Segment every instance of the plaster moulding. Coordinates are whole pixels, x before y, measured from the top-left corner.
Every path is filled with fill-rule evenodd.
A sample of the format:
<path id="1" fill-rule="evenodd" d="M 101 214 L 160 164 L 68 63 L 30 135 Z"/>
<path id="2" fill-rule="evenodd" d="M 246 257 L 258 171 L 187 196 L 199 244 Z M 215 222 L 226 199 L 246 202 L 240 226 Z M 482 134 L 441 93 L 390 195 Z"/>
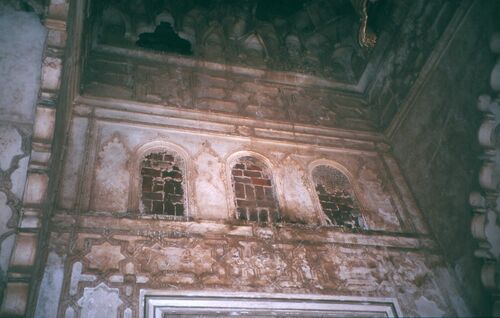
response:
<path id="1" fill-rule="evenodd" d="M 236 315 L 240 316 L 267 315 L 280 315 L 335 317 L 339 316 L 362 317 L 370 316 L 393 317 L 401 317 L 402 313 L 397 300 L 393 298 L 360 297 L 344 296 L 332 296 L 293 294 L 241 293 L 209 292 L 177 292 L 153 290 L 141 290 L 140 297 L 140 318 L 147 318 L 165 317 L 169 313 L 181 314 L 196 317 L 200 314 L 210 313 L 225 316 Z"/>

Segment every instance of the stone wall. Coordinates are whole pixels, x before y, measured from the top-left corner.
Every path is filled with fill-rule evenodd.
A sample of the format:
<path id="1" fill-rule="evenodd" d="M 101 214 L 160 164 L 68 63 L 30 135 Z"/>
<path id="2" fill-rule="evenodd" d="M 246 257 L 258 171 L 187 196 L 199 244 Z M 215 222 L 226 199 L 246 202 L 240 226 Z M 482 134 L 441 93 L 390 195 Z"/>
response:
<path id="1" fill-rule="evenodd" d="M 481 115 L 475 106 L 477 97 L 482 93 L 488 92 L 488 76 L 494 62 L 492 55 L 488 50 L 488 40 L 493 30 L 493 21 L 499 21 L 498 8 L 488 6 L 493 3 L 476 2 L 458 29 L 454 30 L 454 36 L 433 70 L 419 89 L 420 94 L 409 102 L 411 107 L 399 129 L 392 133 L 393 137 L 394 153 L 436 238 L 441 246 L 444 254 L 456 272 L 477 313 L 489 316 L 489 301 L 480 284 L 479 263 L 472 255 L 474 247 L 469 228 L 472 215 L 468 202 L 469 192 L 478 188 L 477 177 L 479 162 L 477 158 L 481 151 L 476 139 L 476 133 L 480 123 Z"/>
<path id="2" fill-rule="evenodd" d="M 34 12 L 23 12 L 3 2 L 0 6 L 0 29 L 3 30 L 0 35 L 0 89 L 0 300 L 2 297 L 7 271 L 15 237 L 14 236 L 21 211 L 23 194 L 26 180 L 35 112 L 35 107 L 38 94 L 41 69 L 42 52 L 47 32 Z"/>

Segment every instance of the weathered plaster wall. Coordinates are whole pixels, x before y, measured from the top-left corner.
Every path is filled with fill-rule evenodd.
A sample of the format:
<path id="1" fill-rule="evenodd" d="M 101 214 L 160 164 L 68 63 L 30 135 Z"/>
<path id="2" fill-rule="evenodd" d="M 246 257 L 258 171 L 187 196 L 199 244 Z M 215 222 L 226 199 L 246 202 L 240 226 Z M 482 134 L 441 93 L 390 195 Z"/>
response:
<path id="1" fill-rule="evenodd" d="M 398 131 L 393 134 L 394 154 L 398 160 L 422 211 L 442 248 L 443 252 L 460 279 L 463 287 L 478 314 L 488 315 L 488 298 L 483 292 L 480 285 L 478 261 L 473 258 L 473 245 L 469 228 L 472 214 L 468 202 L 468 193 L 477 188 L 477 172 L 479 168 L 477 157 L 480 153 L 480 148 L 476 138 L 481 116 L 475 105 L 478 95 L 489 91 L 488 84 L 489 76 L 494 60 L 488 49 L 488 40 L 493 30 L 492 23 L 500 18 L 498 7 L 493 8 L 493 2 L 479 2 L 475 3 L 437 65 L 423 86 L 419 95 L 411 103 L 411 110 Z"/>
<path id="2" fill-rule="evenodd" d="M 240 67 L 154 53 L 104 47 L 100 53 L 91 54 L 85 75 L 84 92 L 90 95 L 123 99 L 129 99 L 183 108 L 222 113 L 257 119 L 265 119 L 334 127 L 343 127 L 351 129 L 370 130 L 373 125 L 362 99 L 351 94 L 341 94 L 330 87 L 332 83 L 326 80 L 300 74 L 277 72 Z"/>
<path id="3" fill-rule="evenodd" d="M 340 141 L 334 146 L 328 148 L 311 145 L 297 145 L 247 136 L 202 133 L 195 130 L 184 130 L 157 125 L 144 126 L 139 115 L 143 110 L 129 108 L 127 112 L 116 110 L 106 115 L 102 114 L 96 118 L 87 113 L 91 108 L 83 105 L 76 107 L 76 112 L 88 115 L 74 118 L 59 196 L 59 207 L 69 210 L 78 209 L 82 211 L 117 213 L 124 215 L 137 215 L 140 192 L 140 167 L 144 152 L 149 149 L 176 151 L 186 163 L 186 180 L 187 216 L 194 219 L 226 220 L 235 218 L 234 196 L 231 181 L 231 163 L 236 157 L 254 154 L 263 159 L 272 172 L 273 182 L 282 214 L 302 222 L 316 224 L 320 222 L 320 207 L 310 171 L 318 161 L 340 167 L 350 179 L 360 203 L 363 216 L 369 229 L 393 232 L 410 231 L 418 222 L 409 217 L 414 211 L 397 192 L 391 173 L 385 170 L 384 162 L 377 151 L 345 149 Z M 95 112 L 99 113 L 107 110 L 96 107 Z M 373 146 L 371 142 L 366 142 L 365 147 Z M 216 125 L 207 121 L 207 127 Z M 146 116 L 144 120 L 151 120 L 152 116 Z"/>
<path id="4" fill-rule="evenodd" d="M 165 113 L 169 109 L 159 105 L 81 98 L 75 107 L 64 165 L 57 210 L 51 222 L 52 229 L 47 264 L 38 300 L 36 316 L 91 317 L 104 310 L 110 318 L 122 313 L 125 318 L 139 315 L 140 290 L 191 290 L 245 292 L 299 293 L 397 298 L 406 315 L 415 316 L 468 315 L 467 309 L 432 240 L 412 232 L 426 233 L 408 196 L 401 194 L 401 178 L 387 166 L 393 166 L 379 136 L 338 131 L 336 136 L 322 136 L 323 130 L 309 131 L 312 137 L 292 141 L 276 139 L 286 135 L 286 124 L 266 137 L 257 135 L 258 122 L 218 116 L 221 124 L 208 114 L 191 113 L 197 120 L 176 118 Z M 139 215 L 140 183 L 140 166 L 144 154 L 162 149 L 176 152 L 186 163 L 186 213 L 190 220 Z M 236 220 L 231 181 L 231 165 L 239 156 L 254 155 L 268 165 L 272 173 L 281 212 L 291 215 L 309 225 L 284 223 L 262 227 L 255 223 Z M 311 174 L 314 166 L 330 164 L 344 172 L 351 181 L 360 203 L 367 228 L 356 232 L 320 225 L 321 214 Z"/>
<path id="5" fill-rule="evenodd" d="M 109 311 L 106 317 L 115 317 L 122 312 L 125 317 L 138 316 L 141 289 L 151 289 L 165 292 L 184 290 L 320 294 L 350 296 L 395 297 L 406 316 L 453 316 L 466 314 L 463 305 L 448 296 L 458 294 L 451 279 L 440 273 L 446 270 L 441 258 L 432 252 L 435 248 L 430 240 L 388 235 L 351 234 L 324 228 L 283 225 L 274 227 L 238 226 L 206 222 L 176 222 L 160 220 L 131 221 L 126 219 L 100 216 L 77 216 L 59 212 L 54 219 L 49 258 L 46 276 L 58 285 L 42 285 L 42 294 L 46 302 L 36 317 L 53 317 L 57 311 L 61 317 L 95 317 L 96 312 Z M 62 291 L 59 306 L 57 299 L 51 301 L 51 296 Z M 61 282 L 60 272 L 63 263 L 67 274 Z"/>
<path id="6" fill-rule="evenodd" d="M 35 106 L 39 87 L 42 54 L 47 30 L 42 25 L 38 16 L 34 13 L 20 11 L 5 3 L 0 3 L 0 10 L 0 69 L 0 300 L 2 297 L 5 278 L 14 241 L 14 235 L 21 208 L 21 202 L 25 184 L 29 158 Z"/>

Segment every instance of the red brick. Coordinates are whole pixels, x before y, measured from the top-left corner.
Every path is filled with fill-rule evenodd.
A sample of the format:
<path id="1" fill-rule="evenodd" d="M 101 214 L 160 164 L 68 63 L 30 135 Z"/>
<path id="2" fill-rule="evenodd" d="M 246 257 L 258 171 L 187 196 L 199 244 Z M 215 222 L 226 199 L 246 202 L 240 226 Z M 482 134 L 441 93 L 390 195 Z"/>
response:
<path id="1" fill-rule="evenodd" d="M 258 166 L 254 165 L 247 165 L 246 171 L 247 170 L 262 171 L 262 168 Z"/>
<path id="2" fill-rule="evenodd" d="M 169 162 L 170 163 L 174 162 L 174 157 L 172 155 L 164 154 L 163 159 L 161 160 Z"/>
<path id="3" fill-rule="evenodd" d="M 167 201 L 167 202 L 164 203 L 164 214 L 171 215 L 175 215 L 175 207 L 172 203 Z"/>
<path id="4" fill-rule="evenodd" d="M 248 220 L 247 216 L 247 212 L 246 208 L 244 208 L 238 207 L 237 209 L 238 219 L 243 220 Z"/>
<path id="5" fill-rule="evenodd" d="M 180 172 L 176 171 L 163 171 L 162 176 L 162 177 L 166 178 L 167 177 L 181 181 L 182 179 L 182 174 Z"/>
<path id="6" fill-rule="evenodd" d="M 141 175 L 143 176 L 160 177 L 161 175 L 161 171 L 159 170 L 154 169 L 150 168 L 142 168 L 141 171 Z"/>
<path id="7" fill-rule="evenodd" d="M 259 186 L 255 186 L 255 192 L 257 201 L 258 200 L 263 200 L 265 197 L 265 195 L 263 187 Z"/>
<path id="8" fill-rule="evenodd" d="M 268 211 L 264 209 L 263 209 L 259 211 L 259 221 L 262 222 L 267 222 L 269 221 L 268 216 Z"/>
<path id="9" fill-rule="evenodd" d="M 184 208 L 183 204 L 176 204 L 175 207 L 175 214 L 178 216 L 183 216 L 184 214 Z"/>
<path id="10" fill-rule="evenodd" d="M 245 189 L 246 199 L 249 200 L 255 200 L 255 196 L 254 189 L 253 187 L 249 185 L 245 185 Z"/>
<path id="11" fill-rule="evenodd" d="M 241 200 L 237 200 L 237 207 L 254 207 L 256 206 L 256 202 L 255 201 Z"/>
<path id="12" fill-rule="evenodd" d="M 250 178 L 242 177 L 234 177 L 234 181 L 237 182 L 246 184 L 250 184 L 251 183 L 251 179 Z"/>
<path id="13" fill-rule="evenodd" d="M 249 171 L 245 170 L 244 172 L 244 176 L 256 178 L 261 178 L 262 176 L 260 172 L 256 171 Z"/>
<path id="14" fill-rule="evenodd" d="M 161 201 L 153 201 L 153 207 L 151 212 L 155 214 L 162 214 L 163 212 L 163 202 Z"/>
<path id="15" fill-rule="evenodd" d="M 274 201 L 268 200 L 264 200 L 266 201 L 257 201 L 257 205 L 260 207 L 276 208 L 275 207 L 276 205 Z"/>
<path id="16" fill-rule="evenodd" d="M 144 192 L 143 195 L 143 199 L 148 200 L 163 200 L 163 193 L 158 193 Z"/>
<path id="17" fill-rule="evenodd" d="M 252 184 L 256 185 L 267 186 L 271 186 L 271 181 L 267 179 L 256 178 L 252 178 Z"/>
<path id="18" fill-rule="evenodd" d="M 274 200 L 274 193 L 272 188 L 270 187 L 265 187 L 264 189 L 266 196 L 267 199 L 270 200 Z"/>
<path id="19" fill-rule="evenodd" d="M 175 181 L 169 180 L 166 183 L 165 181 L 164 190 L 165 194 L 175 194 L 175 189 L 176 185 Z"/>
<path id="20" fill-rule="evenodd" d="M 238 164 L 236 164 L 233 169 L 241 169 L 239 170 L 245 169 L 245 165 L 240 163 Z"/>
<path id="21" fill-rule="evenodd" d="M 156 183 L 155 185 L 154 183 L 153 190 L 152 192 L 156 192 L 163 191 L 164 186 L 162 185 L 164 184 L 160 184 Z"/>
<path id="22" fill-rule="evenodd" d="M 241 183 L 235 183 L 235 194 L 236 198 L 240 198 L 242 199 L 246 198 L 245 194 L 244 185 Z"/>
<path id="23" fill-rule="evenodd" d="M 168 201 L 171 201 L 173 203 L 178 204 L 183 202 L 183 196 L 181 195 L 175 195 L 169 194 L 168 197 Z"/>
<path id="24" fill-rule="evenodd" d="M 279 222 L 280 220 L 280 216 L 278 212 L 279 211 L 274 210 L 272 211 L 270 211 L 270 218 L 271 218 L 273 222 Z"/>
<path id="25" fill-rule="evenodd" d="M 232 175 L 235 176 L 243 176 L 243 171 L 241 170 L 233 169 L 232 171 Z"/>
<path id="26" fill-rule="evenodd" d="M 145 192 L 150 192 L 152 189 L 152 177 L 150 177 L 144 176 L 142 180 L 142 191 Z"/>
<path id="27" fill-rule="evenodd" d="M 253 209 L 249 211 L 249 220 L 252 221 L 258 221 L 258 212 L 255 210 Z"/>
<path id="28" fill-rule="evenodd" d="M 146 214 L 147 213 L 151 213 L 151 211 L 152 201 L 150 200 L 143 200 L 142 203 Z"/>

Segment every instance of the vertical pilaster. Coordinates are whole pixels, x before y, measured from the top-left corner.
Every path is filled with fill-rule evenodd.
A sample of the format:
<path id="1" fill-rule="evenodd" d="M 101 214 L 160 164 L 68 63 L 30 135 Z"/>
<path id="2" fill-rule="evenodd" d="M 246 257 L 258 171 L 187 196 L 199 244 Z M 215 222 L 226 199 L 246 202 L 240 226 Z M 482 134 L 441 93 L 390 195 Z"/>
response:
<path id="1" fill-rule="evenodd" d="M 7 283 L 0 311 L 0 316 L 17 317 L 25 316 L 29 306 L 30 293 L 33 286 L 36 261 L 39 254 L 38 248 L 43 216 L 49 206 L 47 201 L 52 153 L 52 144 L 55 128 L 57 102 L 61 85 L 61 77 L 67 36 L 66 25 L 69 8 L 69 0 L 51 0 L 49 5 L 44 23 L 48 30 L 48 34 L 42 64 L 40 90 L 36 108 L 31 154 L 23 199 L 23 207 L 18 225 L 16 239 L 9 266 L 7 277 Z"/>

